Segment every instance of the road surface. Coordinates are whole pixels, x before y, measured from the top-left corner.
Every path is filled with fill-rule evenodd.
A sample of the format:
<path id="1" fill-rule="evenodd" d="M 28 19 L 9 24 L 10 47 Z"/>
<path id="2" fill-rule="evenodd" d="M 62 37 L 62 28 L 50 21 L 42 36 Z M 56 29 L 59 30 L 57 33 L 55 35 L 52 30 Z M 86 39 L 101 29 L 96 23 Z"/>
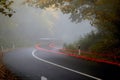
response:
<path id="1" fill-rule="evenodd" d="M 47 51 L 40 49 L 42 50 L 38 50 L 34 48 L 20 48 L 22 49 L 17 49 L 13 51 L 11 51 L 5 54 L 3 60 L 5 65 L 14 73 L 18 76 L 22 78 L 24 80 L 120 80 L 120 67 L 108 64 L 103 63 L 99 63 L 88 61 L 85 60 L 72 57 L 63 54 L 59 54 L 52 52 Z M 49 50 L 58 51 L 55 49 L 50 49 L 49 47 Z"/>

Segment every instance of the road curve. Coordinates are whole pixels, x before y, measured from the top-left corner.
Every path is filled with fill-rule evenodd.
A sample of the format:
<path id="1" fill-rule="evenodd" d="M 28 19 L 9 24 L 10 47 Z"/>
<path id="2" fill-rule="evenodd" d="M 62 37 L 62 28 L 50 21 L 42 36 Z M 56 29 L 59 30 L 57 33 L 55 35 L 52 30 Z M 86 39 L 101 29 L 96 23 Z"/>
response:
<path id="1" fill-rule="evenodd" d="M 14 73 L 20 77 L 24 80 L 120 80 L 120 67 L 112 65 L 102 63 L 98 63 L 84 60 L 80 59 L 79 59 L 65 55 L 61 54 L 57 54 L 53 52 L 58 50 L 52 49 L 50 49 L 55 51 L 51 52 L 48 52 L 50 51 L 46 49 L 42 50 L 37 50 L 34 48 L 20 48 L 22 49 L 17 49 L 13 51 L 11 51 L 5 54 L 3 60 L 5 65 Z"/>

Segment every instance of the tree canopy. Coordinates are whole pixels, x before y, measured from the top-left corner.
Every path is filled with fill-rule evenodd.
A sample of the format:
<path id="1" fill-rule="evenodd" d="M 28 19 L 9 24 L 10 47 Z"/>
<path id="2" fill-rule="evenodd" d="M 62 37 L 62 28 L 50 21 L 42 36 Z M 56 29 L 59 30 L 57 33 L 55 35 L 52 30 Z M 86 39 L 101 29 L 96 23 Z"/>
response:
<path id="1" fill-rule="evenodd" d="M 104 22 L 107 22 L 115 20 L 115 21 L 119 21 L 119 17 L 118 19 L 119 14 L 120 6 L 119 7 L 120 1 L 118 0 L 27 0 L 26 3 L 28 3 L 30 5 L 35 7 L 44 9 L 45 8 L 52 7 L 58 9 L 59 9 L 65 14 L 71 14 L 70 20 L 71 18 L 73 22 L 74 21 L 79 22 L 83 19 L 87 19 L 92 20 L 92 23 L 98 23 L 98 20 L 100 20 Z"/>
<path id="2" fill-rule="evenodd" d="M 12 3 L 13 5 L 13 1 L 9 0 L 0 0 L 0 13 L 5 14 L 3 15 L 11 17 L 15 11 L 12 11 L 14 10 L 10 7 L 11 5 Z"/>

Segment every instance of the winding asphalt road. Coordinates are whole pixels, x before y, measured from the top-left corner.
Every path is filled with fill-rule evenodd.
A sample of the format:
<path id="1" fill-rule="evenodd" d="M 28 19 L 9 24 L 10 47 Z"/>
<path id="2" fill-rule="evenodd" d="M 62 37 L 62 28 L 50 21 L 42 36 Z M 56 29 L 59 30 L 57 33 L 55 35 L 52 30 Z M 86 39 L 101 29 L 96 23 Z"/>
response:
<path id="1" fill-rule="evenodd" d="M 85 60 L 72 57 L 63 54 L 59 54 L 54 52 L 50 52 L 49 50 L 56 51 L 59 51 L 57 50 L 52 48 L 48 50 L 44 49 L 38 50 L 34 48 L 20 48 L 22 49 L 17 49 L 13 51 L 11 51 L 5 54 L 3 60 L 5 65 L 14 73 L 18 76 L 22 78 L 24 80 L 120 80 L 120 67 L 108 64 L 103 63 L 99 63 L 88 61 Z"/>

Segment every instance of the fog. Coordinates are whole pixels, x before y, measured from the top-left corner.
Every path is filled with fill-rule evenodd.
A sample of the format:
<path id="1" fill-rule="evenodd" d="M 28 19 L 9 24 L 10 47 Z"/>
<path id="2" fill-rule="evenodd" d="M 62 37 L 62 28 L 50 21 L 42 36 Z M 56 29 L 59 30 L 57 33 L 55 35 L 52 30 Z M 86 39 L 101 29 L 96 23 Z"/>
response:
<path id="1" fill-rule="evenodd" d="M 0 15 L 0 25 L 4 27 L 9 27 L 11 30 L 11 35 L 8 36 L 12 36 L 27 39 L 27 38 L 32 40 L 30 41 L 39 40 L 41 38 L 45 38 L 47 37 L 52 38 L 56 38 L 63 41 L 63 42 L 68 43 L 72 42 L 81 37 L 79 36 L 84 36 L 85 34 L 90 32 L 91 31 L 96 29 L 90 25 L 89 21 L 83 21 L 80 23 L 75 23 L 70 21 L 69 16 L 62 13 L 58 10 L 55 10 L 51 8 L 48 8 L 44 10 L 39 9 L 41 8 L 36 8 L 25 5 L 22 4 L 22 0 L 16 0 L 13 5 L 12 7 L 16 12 L 11 18 Z"/>

